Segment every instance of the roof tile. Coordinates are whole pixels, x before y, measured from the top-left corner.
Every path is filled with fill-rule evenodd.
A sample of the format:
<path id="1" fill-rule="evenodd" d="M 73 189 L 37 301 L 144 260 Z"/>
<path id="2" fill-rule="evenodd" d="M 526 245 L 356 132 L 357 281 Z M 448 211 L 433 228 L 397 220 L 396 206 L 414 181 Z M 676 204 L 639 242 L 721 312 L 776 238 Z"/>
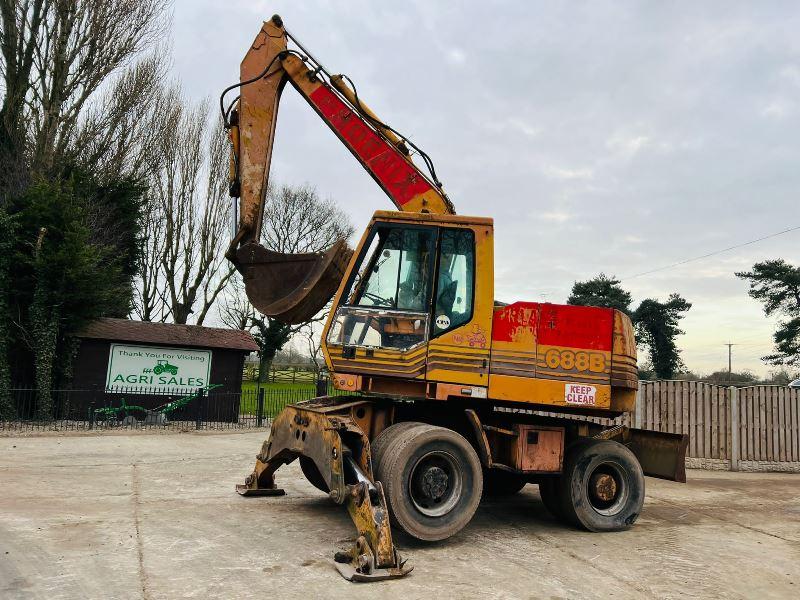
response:
<path id="1" fill-rule="evenodd" d="M 152 344 L 228 349 L 246 351 L 256 351 L 259 347 L 250 333 L 242 330 L 206 327 L 193 325 L 182 325 L 111 318 L 100 318 L 90 324 L 76 336 L 80 338 L 134 342 Z"/>

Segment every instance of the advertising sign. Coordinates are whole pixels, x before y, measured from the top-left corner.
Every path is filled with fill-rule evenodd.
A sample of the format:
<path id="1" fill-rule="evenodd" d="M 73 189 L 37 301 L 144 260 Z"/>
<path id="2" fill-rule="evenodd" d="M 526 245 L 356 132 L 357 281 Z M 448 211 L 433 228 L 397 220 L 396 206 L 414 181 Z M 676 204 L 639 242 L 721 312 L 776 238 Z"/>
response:
<path id="1" fill-rule="evenodd" d="M 209 384 L 212 354 L 211 350 L 197 350 L 117 344 L 111 344 L 106 383 L 106 388 L 111 391 L 165 391 L 188 392 Z"/>

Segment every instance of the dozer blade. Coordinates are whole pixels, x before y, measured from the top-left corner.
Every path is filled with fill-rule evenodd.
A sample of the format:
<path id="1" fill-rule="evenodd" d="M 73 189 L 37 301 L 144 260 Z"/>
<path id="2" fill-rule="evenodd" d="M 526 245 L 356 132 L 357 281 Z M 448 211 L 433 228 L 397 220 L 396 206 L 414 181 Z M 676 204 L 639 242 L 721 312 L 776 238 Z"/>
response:
<path id="1" fill-rule="evenodd" d="M 310 253 L 284 254 L 271 251 L 256 243 L 246 243 L 235 251 L 235 264 L 243 277 L 248 298 L 255 308 L 266 315 L 288 324 L 298 324 L 308 321 L 321 310 L 334 294 L 343 276 L 352 253 L 345 240 L 340 240 L 324 253 Z"/>

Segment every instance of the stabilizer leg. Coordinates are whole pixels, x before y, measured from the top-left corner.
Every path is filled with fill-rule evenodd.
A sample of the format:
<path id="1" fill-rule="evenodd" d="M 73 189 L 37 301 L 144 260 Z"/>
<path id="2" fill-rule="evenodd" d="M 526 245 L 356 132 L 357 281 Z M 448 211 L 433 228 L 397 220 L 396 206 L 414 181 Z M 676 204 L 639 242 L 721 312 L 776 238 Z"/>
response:
<path id="1" fill-rule="evenodd" d="M 337 570 L 346 580 L 360 582 L 376 581 L 401 577 L 411 572 L 412 567 L 402 560 L 393 543 L 388 510 L 382 486 L 364 473 L 371 465 L 369 454 L 369 439 L 350 417 L 350 411 L 362 405 L 361 401 L 339 405 L 327 399 L 317 399 L 317 406 L 310 403 L 287 406 L 273 421 L 269 439 L 264 442 L 253 472 L 246 479 L 244 484 L 236 486 L 236 491 L 243 496 L 267 496 L 284 495 L 284 490 L 275 486 L 274 473 L 279 467 L 303 456 L 312 459 L 328 487 L 331 500 L 338 504 L 345 504 L 357 530 L 357 538 L 350 551 L 337 553 L 335 557 Z M 357 461 L 344 439 L 357 451 Z"/>
<path id="2" fill-rule="evenodd" d="M 358 538 L 349 552 L 339 552 L 335 555 L 336 567 L 340 574 L 349 581 L 363 582 L 376 581 L 401 577 L 411 572 L 413 567 L 402 560 L 393 543 L 388 511 L 382 486 L 380 482 L 373 483 L 362 473 L 348 453 L 345 458 L 358 477 L 357 484 L 347 486 L 348 492 L 346 500 L 348 511 L 358 531 Z"/>

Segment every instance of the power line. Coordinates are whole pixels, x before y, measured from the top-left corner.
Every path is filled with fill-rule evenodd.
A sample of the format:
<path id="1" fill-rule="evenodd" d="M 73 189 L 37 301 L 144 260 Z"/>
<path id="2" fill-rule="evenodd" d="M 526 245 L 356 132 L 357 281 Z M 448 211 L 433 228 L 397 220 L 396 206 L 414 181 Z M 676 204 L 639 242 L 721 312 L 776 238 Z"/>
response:
<path id="1" fill-rule="evenodd" d="M 665 270 L 703 259 L 746 246 L 785 234 L 793 231 L 800 230 L 800 226 L 796 226 L 746 242 L 728 247 L 723 249 L 712 252 L 653 269 L 622 278 L 623 281 Z"/>

